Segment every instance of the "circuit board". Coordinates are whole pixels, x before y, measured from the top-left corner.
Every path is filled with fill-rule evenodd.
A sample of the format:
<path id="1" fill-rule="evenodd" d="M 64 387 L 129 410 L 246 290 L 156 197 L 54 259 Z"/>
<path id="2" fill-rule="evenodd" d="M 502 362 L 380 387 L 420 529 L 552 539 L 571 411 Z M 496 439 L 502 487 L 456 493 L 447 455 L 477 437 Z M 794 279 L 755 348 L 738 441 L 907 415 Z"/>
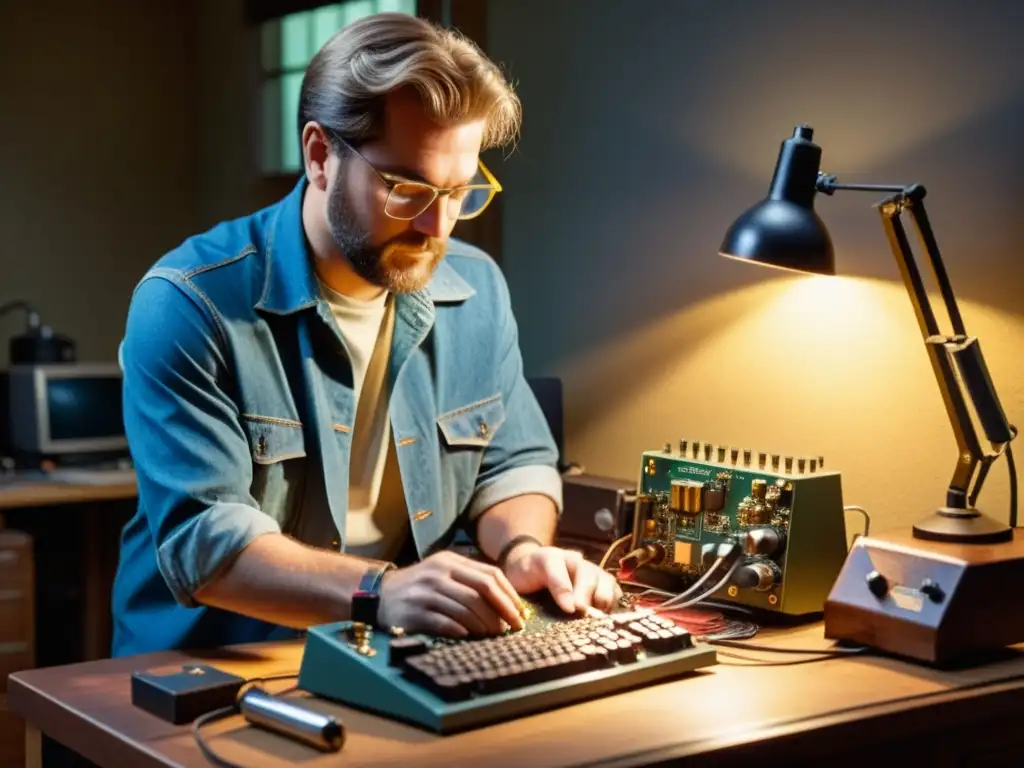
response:
<path id="1" fill-rule="evenodd" d="M 667 446 L 665 450 L 643 452 L 631 552 L 639 580 L 652 571 L 676 577 L 678 590 L 695 581 L 715 562 L 720 544 L 729 542 L 742 547 L 744 558 L 731 581 L 712 596 L 716 599 L 775 612 L 799 615 L 819 613 L 845 559 L 847 550 L 840 473 L 823 469 L 823 459 L 794 458 L 723 447 L 693 442 L 691 451 L 685 442 L 677 453 Z"/>

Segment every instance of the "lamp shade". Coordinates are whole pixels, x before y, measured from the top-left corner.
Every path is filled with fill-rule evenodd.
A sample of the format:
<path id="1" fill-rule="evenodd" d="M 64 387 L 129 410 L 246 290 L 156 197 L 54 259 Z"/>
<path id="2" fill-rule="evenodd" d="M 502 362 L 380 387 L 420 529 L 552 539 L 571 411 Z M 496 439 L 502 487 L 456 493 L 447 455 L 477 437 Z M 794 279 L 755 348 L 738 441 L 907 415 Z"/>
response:
<path id="1" fill-rule="evenodd" d="M 720 255 L 764 265 L 817 274 L 835 275 L 834 250 L 828 232 L 813 206 L 822 150 L 811 141 L 813 130 L 808 126 L 797 126 L 792 137 L 783 142 L 768 197 L 743 213 L 728 230 L 719 250 Z"/>

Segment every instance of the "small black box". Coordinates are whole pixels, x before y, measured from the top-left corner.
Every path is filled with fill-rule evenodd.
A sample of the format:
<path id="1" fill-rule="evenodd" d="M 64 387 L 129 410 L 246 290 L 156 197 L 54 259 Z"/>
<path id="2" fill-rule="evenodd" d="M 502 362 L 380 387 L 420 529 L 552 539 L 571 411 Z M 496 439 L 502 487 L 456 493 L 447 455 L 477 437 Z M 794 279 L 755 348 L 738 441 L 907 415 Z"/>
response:
<path id="1" fill-rule="evenodd" d="M 632 531 L 636 492 L 636 484 L 623 479 L 585 474 L 564 474 L 563 479 L 563 510 L 556 532 L 556 541 L 563 546 L 581 548 L 589 559 L 602 554 L 612 542 Z"/>
<path id="2" fill-rule="evenodd" d="M 158 674 L 140 670 L 131 675 L 131 698 L 132 704 L 166 721 L 176 724 L 185 724 L 208 712 L 234 705 L 239 691 L 245 682 L 244 678 L 229 674 L 210 666 L 183 666 L 181 671 L 167 674 Z"/>

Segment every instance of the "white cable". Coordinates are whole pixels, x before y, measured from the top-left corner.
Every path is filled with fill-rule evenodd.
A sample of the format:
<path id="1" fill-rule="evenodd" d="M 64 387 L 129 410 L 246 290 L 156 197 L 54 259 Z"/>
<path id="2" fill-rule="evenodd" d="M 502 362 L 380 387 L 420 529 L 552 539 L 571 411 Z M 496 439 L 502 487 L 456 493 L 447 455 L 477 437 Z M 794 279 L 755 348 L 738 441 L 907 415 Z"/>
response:
<path id="1" fill-rule="evenodd" d="M 695 583 L 695 585 L 685 592 L 672 599 L 660 604 L 653 609 L 657 612 L 667 609 L 673 610 L 677 610 L 692 606 L 700 602 L 720 589 L 729 581 L 741 562 L 741 558 L 737 558 L 732 564 L 724 576 L 712 588 L 697 596 L 681 603 L 675 602 L 684 599 L 700 582 Z M 706 578 L 715 569 L 710 569 L 705 575 Z"/>

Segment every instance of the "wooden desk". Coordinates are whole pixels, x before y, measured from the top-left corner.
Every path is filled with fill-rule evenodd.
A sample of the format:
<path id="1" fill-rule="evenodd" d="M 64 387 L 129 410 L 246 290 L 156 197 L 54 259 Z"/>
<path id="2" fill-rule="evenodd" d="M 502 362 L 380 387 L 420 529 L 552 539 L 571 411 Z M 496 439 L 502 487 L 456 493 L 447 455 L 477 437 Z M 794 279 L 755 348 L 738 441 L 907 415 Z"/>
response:
<path id="1" fill-rule="evenodd" d="M 37 507 L 100 501 L 129 499 L 136 496 L 137 488 L 135 482 L 110 485 L 83 485 L 57 482 L 24 481 L 16 478 L 12 480 L 0 479 L 0 510 L 19 508 Z"/>
<path id="2" fill-rule="evenodd" d="M 1020 764 L 1024 737 L 1012 735 L 1024 710 L 1024 652 L 1016 651 L 984 667 L 947 673 L 888 659 L 854 656 L 801 665 L 747 667 L 722 655 L 720 665 L 679 680 L 446 737 L 313 698 L 315 707 L 340 715 L 349 735 L 341 755 L 323 755 L 270 733 L 252 729 L 237 717 L 209 726 L 210 744 L 226 759 L 244 765 L 482 765 L 548 766 L 559 765 L 647 765 L 679 761 L 733 765 L 819 764 L 864 766 L 910 755 L 921 766 L 963 765 L 963 756 L 986 757 L 985 766 Z M 9 677 L 11 708 L 28 722 L 28 766 L 38 766 L 40 731 L 50 735 L 101 766 L 209 766 L 197 748 L 187 726 L 172 726 L 130 705 L 130 671 L 205 662 L 247 677 L 297 671 L 302 654 L 300 642 L 243 646 L 198 655 L 170 652 L 22 672 Z M 826 647 L 820 623 L 800 630 L 761 634 L 759 642 L 802 648 Z M 767 660 L 768 654 L 721 649 Z"/>

